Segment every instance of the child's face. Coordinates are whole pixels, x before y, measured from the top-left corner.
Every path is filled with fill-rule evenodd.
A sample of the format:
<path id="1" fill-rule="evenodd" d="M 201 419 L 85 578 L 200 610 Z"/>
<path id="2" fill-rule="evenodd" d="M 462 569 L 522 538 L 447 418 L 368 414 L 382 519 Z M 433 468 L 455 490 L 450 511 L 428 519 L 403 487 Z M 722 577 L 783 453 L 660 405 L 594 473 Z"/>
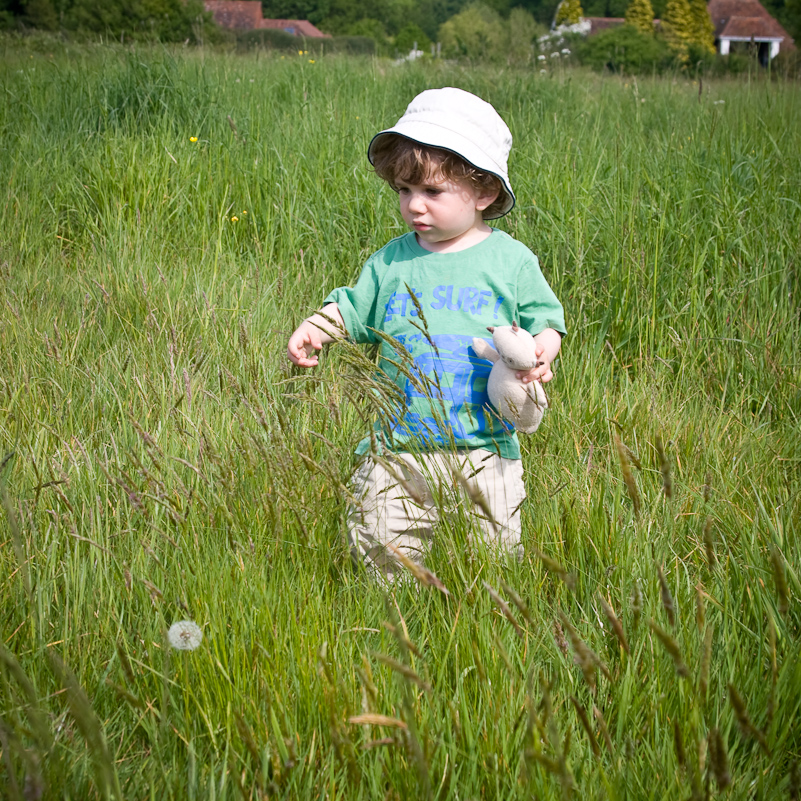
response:
<path id="1" fill-rule="evenodd" d="M 490 229 L 484 222 L 482 213 L 497 198 L 497 193 L 482 196 L 471 184 L 452 181 L 438 174 L 429 174 L 423 184 L 413 184 L 400 180 L 395 181 L 399 196 L 401 213 L 405 222 L 415 231 L 419 243 L 424 249 L 434 252 L 453 252 L 469 247 L 485 238 Z"/>

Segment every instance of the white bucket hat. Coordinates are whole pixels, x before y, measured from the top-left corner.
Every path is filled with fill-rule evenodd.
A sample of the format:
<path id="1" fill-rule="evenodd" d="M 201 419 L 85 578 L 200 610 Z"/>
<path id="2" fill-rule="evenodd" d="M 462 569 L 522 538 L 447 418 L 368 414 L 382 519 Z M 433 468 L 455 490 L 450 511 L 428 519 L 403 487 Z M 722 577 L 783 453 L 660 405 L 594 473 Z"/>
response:
<path id="1" fill-rule="evenodd" d="M 515 197 L 509 182 L 507 162 L 512 143 L 512 137 L 509 129 L 492 105 L 467 91 L 451 87 L 423 91 L 413 99 L 396 125 L 375 135 L 368 148 L 368 158 L 373 164 L 373 148 L 379 138 L 388 134 L 396 134 L 424 145 L 451 151 L 479 170 L 496 175 L 502 181 L 504 202 L 501 212 L 487 219 L 506 215 L 515 205 Z"/>

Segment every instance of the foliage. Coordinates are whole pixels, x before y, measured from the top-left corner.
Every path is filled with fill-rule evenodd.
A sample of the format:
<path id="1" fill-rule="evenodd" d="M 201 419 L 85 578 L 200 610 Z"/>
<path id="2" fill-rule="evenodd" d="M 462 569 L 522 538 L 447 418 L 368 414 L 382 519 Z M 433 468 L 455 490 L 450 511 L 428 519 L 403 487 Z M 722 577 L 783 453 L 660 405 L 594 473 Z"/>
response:
<path id="1" fill-rule="evenodd" d="M 394 46 L 396 51 L 401 54 L 408 54 L 414 47 L 416 42 L 417 49 L 428 53 L 432 42 L 419 25 L 411 22 L 399 31 L 394 40 Z"/>
<path id="2" fill-rule="evenodd" d="M 557 8 L 554 20 L 554 25 L 573 25 L 579 22 L 583 15 L 583 12 L 580 0 L 562 0 Z"/>
<path id="3" fill-rule="evenodd" d="M 431 62 L 391 67 L 373 60 L 108 44 L 85 47 L 61 38 L 4 36 L 0 224 L 0 727 L 0 786 L 8 799 L 402 798 L 415 799 L 782 799 L 798 794 L 801 741 L 801 538 L 801 320 L 799 316 L 801 109 L 798 85 L 757 73 L 742 81 L 640 79 Z M 493 101 L 513 130 L 511 178 L 519 204 L 498 226 L 535 249 L 570 321 L 555 379 L 547 388 L 552 410 L 538 433 L 521 441 L 528 496 L 523 508 L 524 554 L 508 560 L 482 545 L 461 509 L 448 507 L 426 562 L 450 594 L 410 577 L 387 592 L 353 569 L 342 535 L 354 449 L 378 404 L 370 356 L 346 341 L 329 349 L 311 374 L 290 369 L 284 355 L 287 333 L 336 286 L 352 283 L 367 255 L 403 230 L 395 194 L 372 174 L 364 154 L 371 134 L 395 121 L 416 91 L 433 85 L 459 85 Z M 172 651 L 166 632 L 185 619 L 197 622 L 204 634 L 196 650 Z"/>
<path id="4" fill-rule="evenodd" d="M 5 0 L 5 9 L 0 8 L 0 17 L 3 27 L 13 27 L 17 24 L 42 30 L 97 34 L 116 39 L 155 40 L 166 42 L 200 42 L 215 38 L 211 15 L 204 11 L 202 0 L 119 0 L 62 0 L 56 4 L 53 0 L 28 0 L 18 3 Z"/>
<path id="5" fill-rule="evenodd" d="M 286 53 L 317 56 L 327 53 L 349 53 L 355 55 L 371 55 L 376 53 L 376 43 L 373 38 L 362 36 L 336 36 L 324 39 L 313 37 L 299 37 L 278 29 L 259 29 L 255 30 L 237 32 L 236 37 L 237 49 L 242 50 L 263 49 L 268 51 L 273 50 Z"/>
<path id="6" fill-rule="evenodd" d="M 627 74 L 649 74 L 661 72 L 673 63 L 673 56 L 665 41 L 650 34 L 643 33 L 632 26 L 626 25 L 608 29 L 586 39 L 576 50 L 580 62 L 597 70 L 606 69 Z"/>
<path id="7" fill-rule="evenodd" d="M 319 22 L 319 27 L 326 32 L 335 34 L 348 33 L 355 24 L 364 18 L 377 20 L 381 23 L 388 34 L 394 35 L 410 21 L 415 21 L 419 14 L 419 9 L 416 0 L 377 0 L 369 4 L 369 13 L 366 13 L 364 4 L 358 0 L 331 0 L 327 15 Z"/>
<path id="8" fill-rule="evenodd" d="M 534 51 L 534 44 L 538 37 L 547 33 L 547 28 L 543 25 L 537 23 L 532 15 L 522 8 L 517 7 L 511 10 L 508 22 L 508 37 L 507 54 L 509 63 L 524 64 L 533 59 Z"/>
<path id="9" fill-rule="evenodd" d="M 480 3 L 474 3 L 442 25 L 439 34 L 443 55 L 450 57 L 464 57 L 475 60 L 500 60 L 503 56 L 507 40 L 505 28 L 499 15 L 487 6 Z"/>
<path id="10" fill-rule="evenodd" d="M 691 43 L 712 53 L 716 52 L 714 42 L 715 38 L 714 25 L 707 7 L 707 0 L 689 0 L 690 13 L 691 19 Z"/>
<path id="11" fill-rule="evenodd" d="M 332 0 L 262 0 L 263 17 L 270 19 L 304 19 L 318 25 L 331 14 Z"/>
<path id="12" fill-rule="evenodd" d="M 370 18 L 363 18 L 357 22 L 349 25 L 344 34 L 348 36 L 371 38 L 375 43 L 376 51 L 380 53 L 386 53 L 388 49 L 388 42 L 387 33 L 383 23 L 376 19 Z"/>
<path id="13" fill-rule="evenodd" d="M 691 10 L 688 0 L 668 0 L 661 22 L 662 31 L 672 51 L 678 55 L 682 60 L 686 60 L 688 46 L 694 39 L 695 28 Z"/>
<path id="14" fill-rule="evenodd" d="M 654 12 L 650 0 L 631 0 L 626 10 L 625 17 L 627 25 L 633 27 L 643 34 L 653 36 L 654 34 Z"/>

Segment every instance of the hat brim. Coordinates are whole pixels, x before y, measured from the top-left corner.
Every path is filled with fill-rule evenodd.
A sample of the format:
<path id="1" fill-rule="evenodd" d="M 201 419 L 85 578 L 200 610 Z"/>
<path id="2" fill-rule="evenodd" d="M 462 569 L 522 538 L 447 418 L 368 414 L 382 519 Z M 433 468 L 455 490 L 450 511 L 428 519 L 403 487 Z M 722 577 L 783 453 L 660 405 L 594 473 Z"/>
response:
<path id="1" fill-rule="evenodd" d="M 516 200 L 505 171 L 491 160 L 487 155 L 469 139 L 450 129 L 446 129 L 432 123 L 416 120 L 382 131 L 375 135 L 368 146 L 368 160 L 374 165 L 373 152 L 375 143 L 381 138 L 387 135 L 397 135 L 423 145 L 452 152 L 480 171 L 494 175 L 501 181 L 504 198 L 504 203 L 500 212 L 484 219 L 497 219 L 507 214 L 514 207 Z"/>

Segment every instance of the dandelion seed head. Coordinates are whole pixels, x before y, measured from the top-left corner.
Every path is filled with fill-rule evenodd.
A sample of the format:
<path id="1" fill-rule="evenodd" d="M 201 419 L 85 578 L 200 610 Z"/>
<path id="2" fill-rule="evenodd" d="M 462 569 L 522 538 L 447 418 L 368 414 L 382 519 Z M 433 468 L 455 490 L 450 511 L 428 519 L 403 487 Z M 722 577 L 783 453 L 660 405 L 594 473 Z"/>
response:
<path id="1" fill-rule="evenodd" d="M 203 633 L 199 626 L 194 621 L 180 621 L 173 624 L 168 631 L 167 635 L 168 641 L 171 647 L 177 650 L 195 650 L 202 643 Z"/>

